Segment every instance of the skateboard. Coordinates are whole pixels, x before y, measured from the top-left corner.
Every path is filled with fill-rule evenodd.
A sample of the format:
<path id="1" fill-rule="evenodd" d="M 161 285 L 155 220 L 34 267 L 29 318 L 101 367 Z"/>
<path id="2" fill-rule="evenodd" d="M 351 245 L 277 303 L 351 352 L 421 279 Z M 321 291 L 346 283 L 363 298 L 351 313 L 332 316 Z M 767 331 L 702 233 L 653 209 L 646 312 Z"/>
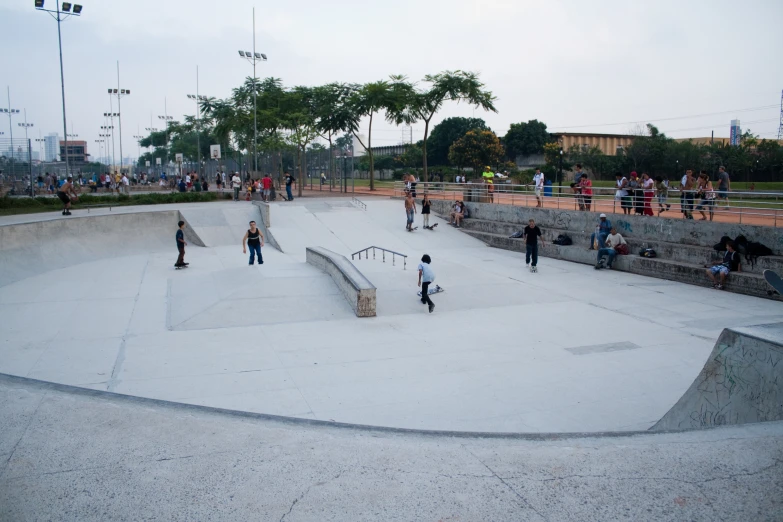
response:
<path id="1" fill-rule="evenodd" d="M 428 227 L 426 226 L 422 228 L 424 228 L 430 230 L 434 230 L 438 225 L 438 223 L 437 223 L 433 225 Z"/>
<path id="2" fill-rule="evenodd" d="M 175 265 L 175 269 L 178 270 L 188 268 L 189 264 L 184 264 L 186 265 L 180 266 Z"/>
<path id="3" fill-rule="evenodd" d="M 771 270 L 767 269 L 763 271 L 763 275 L 768 284 L 773 287 L 774 291 L 775 291 L 779 294 L 783 295 L 783 279 L 775 272 Z M 768 292 L 770 295 L 774 292 L 770 291 Z"/>
<path id="4" fill-rule="evenodd" d="M 428 289 L 428 295 L 431 295 L 442 292 L 445 290 L 437 284 L 435 287 L 431 288 Z M 422 296 L 422 292 L 419 290 L 416 294 L 420 297 Z"/>
<path id="5" fill-rule="evenodd" d="M 406 228 L 407 231 L 411 232 L 416 230 L 420 227 L 417 226 L 415 227 L 413 227 L 409 229 Z"/>

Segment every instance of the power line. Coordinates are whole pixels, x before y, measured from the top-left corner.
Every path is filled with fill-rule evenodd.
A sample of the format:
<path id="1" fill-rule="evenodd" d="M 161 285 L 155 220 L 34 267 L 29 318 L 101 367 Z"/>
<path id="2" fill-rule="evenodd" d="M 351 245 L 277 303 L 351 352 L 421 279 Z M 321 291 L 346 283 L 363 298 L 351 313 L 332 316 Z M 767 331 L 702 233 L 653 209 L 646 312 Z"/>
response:
<path id="1" fill-rule="evenodd" d="M 722 123 L 700 127 L 692 128 L 672 129 L 663 131 L 661 132 L 667 133 L 685 131 L 697 130 L 708 129 L 712 129 L 716 127 L 724 126 L 726 122 L 722 122 Z M 742 122 L 743 126 L 758 123 L 765 123 L 775 121 L 777 121 L 777 118 L 771 118 L 773 119 L 768 119 L 749 121 Z"/>
<path id="2" fill-rule="evenodd" d="M 777 108 L 777 105 L 769 105 L 763 106 L 735 110 L 701 114 L 688 116 L 684 116 L 665 118 L 654 118 L 623 122 L 585 125 L 561 126 L 551 126 L 554 128 L 568 129 L 575 128 L 598 127 L 606 126 L 627 125 L 641 123 L 654 122 L 669 121 L 683 119 L 690 119 L 713 115 L 730 114 L 741 112 L 764 110 L 775 108 Z"/>

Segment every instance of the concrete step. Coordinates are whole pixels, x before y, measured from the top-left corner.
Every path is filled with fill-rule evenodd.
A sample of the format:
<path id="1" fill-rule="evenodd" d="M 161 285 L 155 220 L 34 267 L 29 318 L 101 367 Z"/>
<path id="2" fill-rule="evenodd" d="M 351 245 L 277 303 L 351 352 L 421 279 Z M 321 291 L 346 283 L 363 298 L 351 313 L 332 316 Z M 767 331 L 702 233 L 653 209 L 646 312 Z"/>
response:
<path id="1" fill-rule="evenodd" d="M 712 283 L 707 278 L 703 264 L 689 263 L 668 259 L 639 257 L 632 249 L 632 255 L 617 256 L 613 264 L 614 269 L 667 280 L 672 280 L 704 287 L 710 287 Z M 726 287 L 728 291 L 778 300 L 782 300 L 780 295 L 770 295 L 770 288 L 761 274 L 742 271 L 730 274 Z M 539 248 L 539 256 L 592 265 L 597 262 L 597 252 L 577 245 L 561 246 L 548 243 Z M 526 243 L 521 239 L 510 238 L 504 235 L 465 229 L 465 233 L 480 240 L 489 246 L 524 253 Z"/>
<path id="2" fill-rule="evenodd" d="M 629 246 L 631 253 L 636 254 L 643 248 L 654 248 L 659 258 L 701 266 L 708 264 L 715 264 L 722 261 L 722 253 L 716 252 L 714 248 L 660 241 L 644 241 L 622 234 Z M 513 223 L 484 220 L 471 218 L 463 220 L 463 228 L 466 232 L 470 231 L 509 236 L 522 229 L 521 225 Z M 743 271 L 762 275 L 765 269 L 773 270 L 783 275 L 783 256 L 764 256 L 757 259 L 754 266 L 743 259 Z M 590 236 L 593 230 L 583 232 L 543 227 L 542 231 L 544 238 L 547 242 L 553 241 L 558 235 L 563 234 L 570 236 L 575 247 L 589 248 Z"/>

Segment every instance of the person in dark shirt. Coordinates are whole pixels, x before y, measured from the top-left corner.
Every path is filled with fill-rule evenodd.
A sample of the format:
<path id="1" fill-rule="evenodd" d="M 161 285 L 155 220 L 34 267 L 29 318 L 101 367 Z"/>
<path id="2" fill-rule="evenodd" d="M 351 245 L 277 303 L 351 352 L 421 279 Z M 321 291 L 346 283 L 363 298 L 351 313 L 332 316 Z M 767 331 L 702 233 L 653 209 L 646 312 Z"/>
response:
<path id="1" fill-rule="evenodd" d="M 421 213 L 423 221 L 423 228 L 427 229 L 431 228 L 429 221 L 429 219 L 431 208 L 431 202 L 427 194 L 425 192 L 422 202 L 422 209 Z"/>
<path id="2" fill-rule="evenodd" d="M 257 254 L 258 259 L 258 264 L 263 264 L 263 260 L 261 252 L 261 248 L 264 244 L 264 237 L 260 230 L 257 228 L 255 220 L 248 223 L 250 227 L 243 238 L 242 243 L 243 249 L 243 253 L 247 254 L 246 247 L 246 243 L 250 250 L 249 265 L 253 265 Z"/>
<path id="3" fill-rule="evenodd" d="M 190 264 L 184 262 L 185 248 L 187 244 L 184 239 L 184 229 L 185 221 L 178 221 L 178 229 L 176 233 L 176 240 L 177 248 L 179 253 L 177 261 L 175 264 L 175 267 L 180 268 L 188 266 Z"/>
<path id="4" fill-rule="evenodd" d="M 720 290 L 724 289 L 726 279 L 730 272 L 735 271 L 741 271 L 741 258 L 739 253 L 735 251 L 735 243 L 729 240 L 726 245 L 727 252 L 724 255 L 722 263 L 707 268 L 706 273 L 708 277 L 713 283 L 713 288 Z M 719 280 L 715 277 L 718 276 Z"/>
<path id="5" fill-rule="evenodd" d="M 541 243 L 544 244 L 544 242 L 540 228 L 536 225 L 534 219 L 530 219 L 528 225 L 523 232 L 523 238 L 525 239 L 526 247 L 526 264 L 530 269 L 531 272 L 537 272 L 538 250 L 538 246 L 539 236 L 541 239 Z M 531 257 L 532 259 L 532 266 L 531 263 Z"/>

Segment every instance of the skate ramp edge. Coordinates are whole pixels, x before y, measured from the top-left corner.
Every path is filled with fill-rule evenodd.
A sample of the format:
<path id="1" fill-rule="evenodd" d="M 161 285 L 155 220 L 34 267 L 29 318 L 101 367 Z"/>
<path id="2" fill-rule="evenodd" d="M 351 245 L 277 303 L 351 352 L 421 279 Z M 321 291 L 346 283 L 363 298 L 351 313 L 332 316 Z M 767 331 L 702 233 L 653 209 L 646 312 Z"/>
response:
<path id="1" fill-rule="evenodd" d="M 0 226 L 0 283 L 1 287 L 54 270 L 102 259 L 176 250 L 174 240 L 178 220 L 185 221 L 185 239 L 189 244 L 204 247 L 204 243 L 178 210 L 146 211 L 86 216 L 76 216 L 64 219 L 54 219 Z"/>
<path id="2" fill-rule="evenodd" d="M 783 420 L 783 323 L 747 327 L 727 328 L 723 330 L 702 370 L 691 386 L 673 407 L 649 430 L 652 431 L 679 430 L 779 420 Z"/>
<path id="3" fill-rule="evenodd" d="M 260 201 L 253 201 L 252 203 L 258 208 L 261 215 L 261 220 L 257 224 L 258 228 L 260 228 L 265 238 L 265 242 L 267 243 L 282 253 L 283 251 L 270 229 L 271 225 L 271 217 L 270 206 L 268 203 Z"/>
<path id="4" fill-rule="evenodd" d="M 306 262 L 330 275 L 358 317 L 376 317 L 376 288 L 346 257 L 327 249 L 320 247 L 306 247 Z"/>

